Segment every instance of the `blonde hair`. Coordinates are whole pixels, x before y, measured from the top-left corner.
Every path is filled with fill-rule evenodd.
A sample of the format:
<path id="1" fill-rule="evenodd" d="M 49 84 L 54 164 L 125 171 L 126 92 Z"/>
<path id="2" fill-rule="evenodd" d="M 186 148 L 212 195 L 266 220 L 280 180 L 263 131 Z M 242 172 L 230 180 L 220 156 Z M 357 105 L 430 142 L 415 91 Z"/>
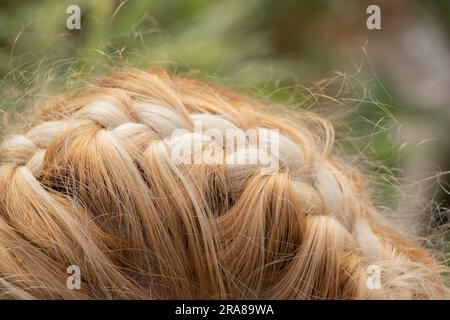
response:
<path id="1" fill-rule="evenodd" d="M 0 296 L 6 298 L 37 299 L 366 299 L 370 298 L 411 299 L 446 298 L 448 293 L 440 273 L 447 271 L 424 249 L 409 242 L 386 223 L 372 203 L 361 174 L 331 154 L 334 136 L 333 128 L 325 119 L 308 112 L 291 112 L 284 108 L 272 107 L 216 86 L 170 75 L 163 71 L 128 70 L 109 77 L 76 93 L 63 96 L 43 107 L 29 126 L 14 130 L 0 146 Z M 175 162 L 170 151 L 174 141 L 173 132 L 181 128 L 192 133 L 194 120 L 200 121 L 205 128 L 246 130 L 254 128 L 278 130 L 279 170 L 270 174 L 261 174 L 260 164 L 212 163 L 187 164 Z M 81 273 L 81 288 L 73 291 L 66 286 L 68 265 L 77 265 Z M 374 265 L 381 269 L 381 289 L 367 288 L 368 267 Z M 227 150 L 210 146 L 210 140 L 201 138 L 203 152 L 220 159 L 228 159 Z"/>

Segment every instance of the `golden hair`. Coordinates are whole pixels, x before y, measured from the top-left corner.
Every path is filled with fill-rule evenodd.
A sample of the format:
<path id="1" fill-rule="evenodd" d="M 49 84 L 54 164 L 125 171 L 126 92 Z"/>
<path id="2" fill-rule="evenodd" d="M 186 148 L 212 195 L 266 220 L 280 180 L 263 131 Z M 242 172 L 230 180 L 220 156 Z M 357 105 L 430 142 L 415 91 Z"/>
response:
<path id="1" fill-rule="evenodd" d="M 392 228 L 377 211 L 366 189 L 366 180 L 362 174 L 332 154 L 334 132 L 331 124 L 315 114 L 272 107 L 220 87 L 172 75 L 160 70 L 150 71 L 129 70 L 115 74 L 73 94 L 65 94 L 41 108 L 31 123 L 24 128 L 15 128 L 0 145 L 0 297 L 11 299 L 379 299 L 414 299 L 447 298 L 447 288 L 440 274 L 448 270 L 437 262 L 427 250 L 410 242 Z M 232 163 L 226 160 L 231 156 L 225 148 L 211 147 L 211 140 L 201 138 L 201 153 L 223 161 L 190 164 L 175 162 L 170 152 L 177 138 L 172 135 L 176 129 L 186 130 L 186 138 L 198 139 L 192 133 L 195 119 L 207 129 L 277 130 L 278 169 L 270 174 L 261 173 L 261 163 Z M 81 289 L 70 289 L 67 285 L 67 268 L 71 265 L 78 266 L 81 273 Z M 367 284 L 369 266 L 377 266 L 381 272 L 381 288 L 370 288 Z M 236 150 L 234 156 L 243 156 L 243 150 Z"/>

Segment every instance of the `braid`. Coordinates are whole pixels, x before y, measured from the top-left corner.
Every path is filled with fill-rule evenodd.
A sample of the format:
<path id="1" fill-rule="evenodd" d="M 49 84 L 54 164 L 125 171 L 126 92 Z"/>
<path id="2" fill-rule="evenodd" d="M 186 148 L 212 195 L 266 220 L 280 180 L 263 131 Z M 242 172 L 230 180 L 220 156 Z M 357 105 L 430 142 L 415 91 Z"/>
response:
<path id="1" fill-rule="evenodd" d="M 443 298 L 448 293 L 439 273 L 448 271 L 434 260 L 426 250 L 410 243 L 388 226 L 372 204 L 361 174 L 332 155 L 334 128 L 324 119 L 306 112 L 293 114 L 283 109 L 276 109 L 219 87 L 169 75 L 163 71 L 149 72 L 133 70 L 116 74 L 76 94 L 58 99 L 41 109 L 29 128 L 15 131 L 4 139 L 0 147 L 0 295 L 9 298 L 80 299 L 201 299 L 205 298 L 268 299 Z M 370 291 L 366 286 L 367 266 L 378 265 L 382 272 L 382 288 Z M 81 290 L 70 290 L 66 285 L 68 265 L 79 266 L 82 277 Z M 244 138 L 238 149 L 216 142 L 229 130 Z M 264 172 L 264 166 L 275 161 L 279 166 Z M 186 148 L 192 151 L 180 158 L 174 157 Z M 249 129 L 257 135 L 256 141 L 245 134 Z"/>

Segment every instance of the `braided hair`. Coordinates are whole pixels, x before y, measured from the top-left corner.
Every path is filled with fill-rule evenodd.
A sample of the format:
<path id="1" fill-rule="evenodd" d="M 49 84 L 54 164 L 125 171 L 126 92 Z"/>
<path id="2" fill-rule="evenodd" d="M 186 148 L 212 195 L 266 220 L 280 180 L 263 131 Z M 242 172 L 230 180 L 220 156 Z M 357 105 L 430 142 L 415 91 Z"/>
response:
<path id="1" fill-rule="evenodd" d="M 37 299 L 367 299 L 371 298 L 410 299 L 443 298 L 448 294 L 440 273 L 448 271 L 436 261 L 427 250 L 408 241 L 384 220 L 373 204 L 363 175 L 331 153 L 335 133 L 331 124 L 317 115 L 268 105 L 217 86 L 171 75 L 161 70 L 152 71 L 128 70 L 113 75 L 76 93 L 62 96 L 44 106 L 26 127 L 13 129 L 0 145 L 0 296 L 4 298 Z M 228 148 L 211 138 L 228 130 L 244 134 L 243 143 Z M 66 269 L 70 265 L 77 265 L 81 273 L 81 286 L 79 290 L 68 289 Z M 367 286 L 369 266 L 377 266 L 381 272 L 381 287 L 374 289 Z M 189 146 L 190 153 L 180 161 L 175 156 L 181 147 Z M 276 169 L 264 171 L 263 159 L 277 162 Z M 257 139 L 251 140 L 245 132 L 257 132 Z M 197 132 L 196 125 L 201 125 L 204 130 Z"/>

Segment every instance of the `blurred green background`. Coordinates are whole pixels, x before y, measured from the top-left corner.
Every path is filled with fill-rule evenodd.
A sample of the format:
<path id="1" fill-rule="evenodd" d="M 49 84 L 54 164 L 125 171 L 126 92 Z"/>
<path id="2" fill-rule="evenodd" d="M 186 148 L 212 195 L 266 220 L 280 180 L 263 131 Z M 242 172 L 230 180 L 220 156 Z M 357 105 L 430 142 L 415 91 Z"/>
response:
<path id="1" fill-rule="evenodd" d="M 150 1 L 137 0 L 121 1 L 96 0 L 90 1 L 32 1 L 2 0 L 0 6 L 0 112 L 14 118 L 58 93 L 74 88 L 121 67 L 147 68 L 156 65 L 209 81 L 221 83 L 269 101 L 284 103 L 294 108 L 312 109 L 325 115 L 334 121 L 337 131 L 337 150 L 366 172 L 374 177 L 371 190 L 378 206 L 393 220 L 400 220 L 405 229 L 413 228 L 419 234 L 432 229 L 437 235 L 432 242 L 436 248 L 450 252 L 447 242 L 449 234 L 445 227 L 449 217 L 447 209 L 450 199 L 447 189 L 449 181 L 446 171 L 450 169 L 450 89 L 450 1 L 393 0 L 389 1 L 333 0 L 235 0 L 213 1 L 200 0 L 178 1 L 172 0 Z M 73 3 L 81 8 L 81 30 L 68 30 L 66 26 L 66 8 Z M 378 4 L 381 9 L 381 30 L 368 30 L 366 26 L 368 4 Z M 427 211 L 419 223 L 415 216 Z"/>

